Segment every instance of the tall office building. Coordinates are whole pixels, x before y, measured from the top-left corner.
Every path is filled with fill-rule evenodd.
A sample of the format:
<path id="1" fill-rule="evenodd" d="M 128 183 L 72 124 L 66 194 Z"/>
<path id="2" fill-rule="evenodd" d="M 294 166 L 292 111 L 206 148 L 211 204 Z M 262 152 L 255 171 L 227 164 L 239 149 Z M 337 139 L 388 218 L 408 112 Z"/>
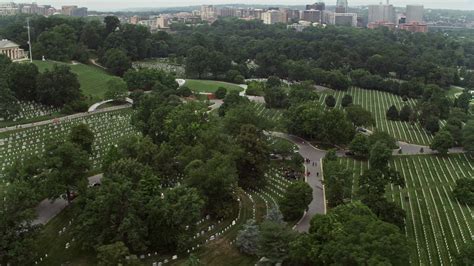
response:
<path id="1" fill-rule="evenodd" d="M 322 11 L 318 10 L 310 9 L 312 10 L 305 10 L 301 11 L 300 17 L 301 19 L 302 20 L 310 22 L 314 22 L 321 23 L 322 17 Z"/>
<path id="2" fill-rule="evenodd" d="M 380 3 L 379 5 L 369 5 L 368 12 L 368 23 L 381 22 L 385 22 L 394 23 L 396 22 L 396 18 L 395 9 L 393 5 L 389 4 L 384 4 Z"/>
<path id="3" fill-rule="evenodd" d="M 283 23 L 287 23 L 287 18 L 286 13 L 279 10 L 270 10 L 266 12 L 261 15 L 264 24 L 270 24 Z"/>
<path id="4" fill-rule="evenodd" d="M 348 9 L 348 4 L 347 0 L 337 0 L 336 9 L 336 13 L 347 13 Z"/>
<path id="5" fill-rule="evenodd" d="M 407 23 L 418 22 L 423 22 L 423 17 L 424 9 L 423 5 L 407 5 L 406 10 L 406 21 Z"/>
<path id="6" fill-rule="evenodd" d="M 212 19 L 216 18 L 217 16 L 216 8 L 212 5 L 202 5 L 201 8 L 201 19 L 206 21 Z"/>

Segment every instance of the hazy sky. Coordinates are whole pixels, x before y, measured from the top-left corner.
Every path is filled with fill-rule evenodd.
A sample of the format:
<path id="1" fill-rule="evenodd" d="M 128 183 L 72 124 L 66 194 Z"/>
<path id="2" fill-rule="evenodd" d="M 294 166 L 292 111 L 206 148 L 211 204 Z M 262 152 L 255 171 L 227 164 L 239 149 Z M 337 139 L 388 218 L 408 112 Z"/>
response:
<path id="1" fill-rule="evenodd" d="M 92 10 L 114 10 L 137 7 L 170 7 L 196 5 L 207 4 L 228 4 L 232 3 L 253 4 L 262 4 L 267 5 L 276 4 L 295 5 L 312 3 L 318 0 L 306 0 L 308 1 L 294 0 L 153 0 L 83 0 L 37 0 L 38 4 L 50 4 L 56 7 L 63 5 L 72 4 L 87 7 Z M 389 1 L 396 6 L 403 6 L 407 4 L 423 4 L 427 8 L 438 8 L 455 9 L 474 10 L 474 0 L 393 0 Z M 358 5 L 378 4 L 381 1 L 385 2 L 387 0 L 348 0 L 349 6 Z M 324 1 L 327 5 L 334 5 L 336 0 Z M 19 1 L 23 3 L 27 1 Z"/>

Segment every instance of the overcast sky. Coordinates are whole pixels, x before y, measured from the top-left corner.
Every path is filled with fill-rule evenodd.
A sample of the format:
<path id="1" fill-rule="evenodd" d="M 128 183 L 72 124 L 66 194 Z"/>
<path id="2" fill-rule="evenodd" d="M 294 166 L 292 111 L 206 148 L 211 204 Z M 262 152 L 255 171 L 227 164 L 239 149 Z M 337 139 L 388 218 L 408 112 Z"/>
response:
<path id="1" fill-rule="evenodd" d="M 233 3 L 252 4 L 262 4 L 267 5 L 276 4 L 295 5 L 312 3 L 318 0 L 312 0 L 306 1 L 296 0 L 37 0 L 38 4 L 50 4 L 56 7 L 72 4 L 87 7 L 92 10 L 115 10 L 138 7 L 170 7 L 196 5 L 207 4 L 229 4 Z M 389 1 L 396 6 L 403 6 L 407 4 L 422 4 L 427 8 L 440 8 L 453 9 L 474 10 L 474 0 L 393 0 Z M 349 6 L 360 5 L 376 4 L 380 2 L 380 0 L 348 0 Z M 325 1 L 327 5 L 335 5 L 336 0 L 331 0 L 329 1 Z M 27 1 L 19 1 L 23 3 Z M 387 0 L 381 0 L 384 2 Z"/>

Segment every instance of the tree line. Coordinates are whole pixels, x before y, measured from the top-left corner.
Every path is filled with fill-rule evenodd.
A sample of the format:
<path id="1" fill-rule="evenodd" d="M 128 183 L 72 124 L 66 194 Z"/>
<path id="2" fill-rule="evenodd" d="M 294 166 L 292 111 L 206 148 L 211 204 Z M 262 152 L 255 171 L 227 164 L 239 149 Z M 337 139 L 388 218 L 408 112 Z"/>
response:
<path id="1" fill-rule="evenodd" d="M 42 73 L 39 73 L 38 68 L 33 64 L 12 63 L 10 59 L 4 55 L 0 55 L 0 117 L 7 120 L 15 117 L 20 111 L 19 101 L 33 101 L 41 103 L 48 106 L 52 106 L 62 108 L 64 113 L 70 113 L 78 111 L 85 111 L 87 107 L 85 99 L 80 90 L 80 85 L 76 74 L 72 73 L 70 67 L 63 65 L 55 65 L 52 69 L 48 69 Z"/>

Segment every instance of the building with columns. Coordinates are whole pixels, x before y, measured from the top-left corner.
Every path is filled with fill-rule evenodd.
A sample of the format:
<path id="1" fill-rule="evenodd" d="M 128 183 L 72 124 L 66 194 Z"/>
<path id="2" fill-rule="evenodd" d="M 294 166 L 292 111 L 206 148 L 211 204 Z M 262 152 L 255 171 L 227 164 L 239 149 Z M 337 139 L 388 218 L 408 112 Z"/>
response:
<path id="1" fill-rule="evenodd" d="M 21 49 L 19 45 L 11 41 L 4 39 L 0 41 L 0 54 L 3 54 L 10 58 L 13 61 L 19 61 L 27 59 L 27 55 L 26 55 L 24 50 L 22 49 Z"/>

